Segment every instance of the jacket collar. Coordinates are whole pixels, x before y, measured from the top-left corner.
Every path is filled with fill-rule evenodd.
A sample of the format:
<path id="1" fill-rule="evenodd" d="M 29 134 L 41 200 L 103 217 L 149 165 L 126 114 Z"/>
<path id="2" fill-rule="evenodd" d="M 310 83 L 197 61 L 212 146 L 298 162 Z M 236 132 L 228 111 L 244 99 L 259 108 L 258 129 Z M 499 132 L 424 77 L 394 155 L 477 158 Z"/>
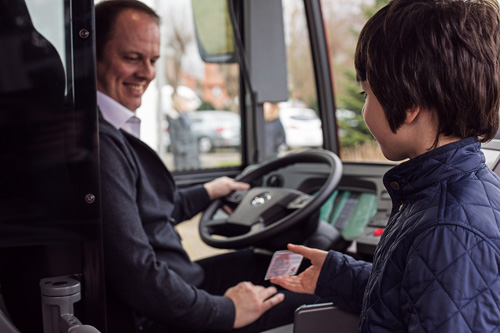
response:
<path id="1" fill-rule="evenodd" d="M 485 165 L 485 158 L 483 154 L 480 150 L 481 146 L 476 137 L 471 137 L 445 145 L 418 156 L 408 161 L 404 162 L 388 171 L 383 178 L 384 185 L 388 191 L 394 203 L 399 203 L 409 196 L 450 177 L 474 171 Z"/>

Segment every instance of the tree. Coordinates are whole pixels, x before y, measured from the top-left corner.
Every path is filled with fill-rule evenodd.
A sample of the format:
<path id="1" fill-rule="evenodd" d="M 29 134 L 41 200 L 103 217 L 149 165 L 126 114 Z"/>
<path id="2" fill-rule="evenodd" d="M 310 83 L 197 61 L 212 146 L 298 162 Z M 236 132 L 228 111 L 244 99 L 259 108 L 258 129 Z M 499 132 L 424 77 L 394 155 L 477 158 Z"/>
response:
<path id="1" fill-rule="evenodd" d="M 288 78 L 288 87 L 290 94 L 290 98 L 295 99 L 299 99 L 305 102 L 309 107 L 313 107 L 317 105 L 316 87 L 313 73 L 314 73 L 308 35 L 307 24 L 305 18 L 303 3 L 298 1 L 294 2 L 287 2 L 285 8 L 285 24 L 287 56 Z"/>
<path id="2" fill-rule="evenodd" d="M 331 61 L 335 64 L 334 70 L 336 74 L 336 101 L 338 110 L 348 110 L 353 112 L 352 117 L 342 117 L 337 111 L 337 116 L 342 138 L 341 143 L 344 148 L 348 148 L 363 144 L 365 142 L 374 140 L 363 119 L 362 112 L 362 108 L 364 104 L 364 96 L 360 94 L 361 90 L 357 81 L 354 66 L 354 54 L 355 44 L 344 42 L 341 46 L 342 55 L 346 60 L 341 62 L 337 61 Z M 373 4 L 361 6 L 360 17 L 356 18 L 352 16 L 350 18 L 350 24 L 343 20 L 342 34 L 346 33 L 346 28 L 351 37 L 348 42 L 357 41 L 363 24 L 377 11 L 389 2 L 389 0 L 375 0 Z M 329 35 L 339 36 L 337 26 L 329 26 Z M 339 43 L 335 43 L 330 40 L 330 45 L 338 45 Z M 339 55 L 332 52 L 332 57 Z"/>
<path id="3" fill-rule="evenodd" d="M 163 19 L 163 33 L 165 42 L 164 46 L 166 53 L 166 71 L 165 73 L 167 81 L 173 88 L 173 94 L 181 83 L 181 70 L 183 66 L 183 60 L 186 56 L 188 45 L 194 42 L 192 24 L 187 18 L 191 17 L 190 13 L 191 9 L 182 2 L 178 1 L 174 1 L 164 5 L 166 9 L 162 11 Z"/>

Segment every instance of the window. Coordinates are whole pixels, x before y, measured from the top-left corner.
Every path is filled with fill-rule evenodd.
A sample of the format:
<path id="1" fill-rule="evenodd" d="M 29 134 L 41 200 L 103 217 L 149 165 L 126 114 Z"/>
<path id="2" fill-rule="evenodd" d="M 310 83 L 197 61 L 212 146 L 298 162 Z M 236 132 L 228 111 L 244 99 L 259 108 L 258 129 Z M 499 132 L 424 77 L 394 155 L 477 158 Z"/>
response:
<path id="1" fill-rule="evenodd" d="M 242 162 L 242 135 L 240 111 L 240 83 L 239 66 L 234 63 L 211 63 L 203 62 L 200 56 L 193 20 L 193 10 L 191 1 L 184 1 L 149 3 L 161 17 L 162 57 L 158 64 L 156 84 L 152 83 L 143 98 L 143 103 L 137 112 L 142 121 L 142 139 L 158 152 L 169 169 L 173 171 L 185 171 L 239 166 Z M 289 99 L 277 103 L 278 112 L 271 115 L 265 114 L 266 151 L 264 159 L 277 156 L 293 151 L 315 147 L 323 147 L 322 125 L 318 113 L 314 73 L 308 36 L 304 5 L 302 1 L 293 0 L 282 1 L 287 60 Z M 210 2 L 211 6 L 215 6 L 218 2 Z M 275 134 L 276 129 L 282 134 Z"/>
<path id="2" fill-rule="evenodd" d="M 239 99 L 239 65 L 232 63 L 207 63 L 202 61 L 197 45 L 191 0 L 157 2 L 156 4 L 146 3 L 156 10 L 161 19 L 161 58 L 157 66 L 157 78 L 150 86 L 143 98 L 143 104 L 138 110 L 138 115 L 142 120 L 141 139 L 157 151 L 169 169 L 175 172 L 191 171 L 205 169 L 232 167 L 241 165 L 241 125 Z"/>
<path id="3" fill-rule="evenodd" d="M 354 53 L 359 33 L 367 20 L 374 14 L 376 10 L 386 4 L 389 0 L 321 0 L 322 12 L 329 46 L 331 67 L 333 72 L 337 107 L 336 114 L 339 130 L 339 136 L 341 147 L 341 156 L 343 161 L 354 162 L 364 161 L 369 162 L 388 162 L 383 155 L 379 147 L 366 126 L 361 113 L 364 102 L 364 97 L 360 95 L 361 89 L 357 83 L 354 65 Z"/>
<path id="4" fill-rule="evenodd" d="M 322 125 L 318 113 L 316 87 L 305 10 L 303 1 L 293 0 L 282 0 L 286 55 L 288 88 L 288 100 L 282 101 L 274 105 L 264 105 L 265 132 L 266 142 L 265 159 L 310 148 L 319 148 L 323 146 Z"/>

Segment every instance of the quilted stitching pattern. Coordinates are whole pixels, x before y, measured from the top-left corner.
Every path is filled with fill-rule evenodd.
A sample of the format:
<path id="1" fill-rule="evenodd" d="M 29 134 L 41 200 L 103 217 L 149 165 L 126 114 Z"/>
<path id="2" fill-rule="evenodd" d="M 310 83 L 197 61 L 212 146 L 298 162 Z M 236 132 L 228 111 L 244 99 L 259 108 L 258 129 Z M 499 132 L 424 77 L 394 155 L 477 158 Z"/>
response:
<path id="1" fill-rule="evenodd" d="M 360 331 L 367 332 L 500 332 L 500 179 L 484 166 L 484 157 L 476 139 L 470 138 L 437 149 L 397 166 L 386 174 L 384 181 L 393 201 L 395 208 L 377 249 L 371 274 L 367 281 L 363 301 Z M 395 191 L 387 184 L 396 180 L 400 186 L 400 191 Z M 329 280 L 321 276 L 318 283 L 338 283 L 338 279 Z M 342 307 L 346 301 L 342 298 L 334 298 Z M 353 285 L 360 286 L 364 283 L 358 280 Z M 401 201 L 403 205 L 402 211 L 398 211 Z"/>
<path id="2" fill-rule="evenodd" d="M 500 318 L 500 310 L 498 300 L 498 291 L 500 287 L 499 275 L 492 270 L 484 270 L 483 267 L 487 267 L 495 257 L 498 263 L 498 253 L 481 238 L 472 233 L 464 232 L 462 227 L 450 225 L 434 227 L 418 240 L 416 245 L 410 249 L 409 258 L 407 265 L 408 269 L 403 284 L 408 302 L 412 305 L 411 316 L 415 317 L 414 321 L 419 331 L 432 332 L 438 331 L 447 332 L 457 325 L 457 321 L 461 322 L 460 327 L 466 331 L 493 331 L 496 327 L 494 320 L 492 326 L 479 320 L 485 313 Z M 492 306 L 483 308 L 484 303 Z M 421 314 L 426 315 L 421 319 Z"/>
<path id="3" fill-rule="evenodd" d="M 329 299 L 337 299 L 336 303 L 342 306 L 346 310 L 357 313 L 361 312 L 361 302 L 366 283 L 371 272 L 372 264 L 370 263 L 355 260 L 349 256 L 345 256 L 337 252 L 332 251 L 328 253 L 328 258 L 323 266 L 322 270 L 328 274 L 321 274 L 317 283 L 316 294 Z"/>

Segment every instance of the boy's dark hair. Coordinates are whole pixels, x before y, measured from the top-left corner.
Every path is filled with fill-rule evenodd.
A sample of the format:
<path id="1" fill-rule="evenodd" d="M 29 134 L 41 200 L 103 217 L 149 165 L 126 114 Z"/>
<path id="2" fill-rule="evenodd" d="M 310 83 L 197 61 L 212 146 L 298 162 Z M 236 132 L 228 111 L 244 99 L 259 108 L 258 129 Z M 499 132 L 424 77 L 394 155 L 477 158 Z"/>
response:
<path id="1" fill-rule="evenodd" d="M 96 46 L 96 54 L 97 60 L 102 59 L 103 52 L 106 45 L 112 36 L 117 16 L 124 10 L 132 10 L 144 13 L 152 17 L 157 24 L 160 25 L 160 19 L 156 12 L 145 4 L 136 0 L 109 0 L 98 3 L 95 7 Z"/>
<path id="2" fill-rule="evenodd" d="M 370 19 L 361 31 L 355 55 L 355 64 L 358 81 L 367 81 L 383 108 L 391 129 L 394 133 L 403 124 L 407 111 L 417 106 L 434 110 L 438 124 L 438 133 L 433 148 L 437 145 L 439 135 L 464 137 L 477 136 L 484 142 L 495 137 L 499 124 L 500 88 L 500 52 L 499 9 L 496 0 L 393 0 Z"/>

